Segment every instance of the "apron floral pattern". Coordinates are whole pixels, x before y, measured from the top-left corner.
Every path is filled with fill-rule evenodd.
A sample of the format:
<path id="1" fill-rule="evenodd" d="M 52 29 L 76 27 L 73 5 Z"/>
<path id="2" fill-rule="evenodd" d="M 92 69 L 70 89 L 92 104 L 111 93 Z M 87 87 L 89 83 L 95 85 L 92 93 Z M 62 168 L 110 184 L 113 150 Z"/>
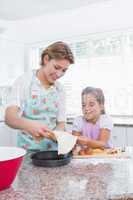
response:
<path id="1" fill-rule="evenodd" d="M 58 111 L 59 100 L 58 89 L 56 86 L 52 86 L 48 89 L 45 89 L 37 78 L 36 75 L 36 70 L 33 74 L 33 75 L 29 90 L 29 94 L 27 99 L 24 104 L 24 107 L 23 116 L 29 119 L 36 120 L 37 120 L 46 125 L 51 129 L 53 130 L 56 126 L 56 122 Z M 44 151 L 53 150 L 57 150 L 57 144 L 54 142 L 48 139 L 42 139 L 40 143 L 36 143 L 33 139 L 31 135 L 27 135 L 20 133 L 18 135 L 18 145 L 24 148 L 31 150 L 46 150 Z"/>

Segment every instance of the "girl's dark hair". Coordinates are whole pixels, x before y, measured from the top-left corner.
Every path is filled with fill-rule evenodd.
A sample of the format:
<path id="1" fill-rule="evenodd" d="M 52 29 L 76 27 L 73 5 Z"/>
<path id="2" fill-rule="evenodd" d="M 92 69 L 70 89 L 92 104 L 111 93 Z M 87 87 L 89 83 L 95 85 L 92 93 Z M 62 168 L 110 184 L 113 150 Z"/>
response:
<path id="1" fill-rule="evenodd" d="M 65 59 L 69 61 L 71 65 L 72 64 L 74 63 L 74 57 L 72 52 L 70 48 L 66 43 L 59 41 L 60 42 L 56 42 L 52 44 L 45 49 L 43 51 L 41 55 L 41 61 L 40 63 L 42 67 L 44 65 L 43 60 L 45 55 L 48 55 L 49 59 L 49 60 L 54 59 Z"/>
<path id="2" fill-rule="evenodd" d="M 104 94 L 102 90 L 103 89 L 92 87 L 85 87 L 87 88 L 83 89 L 82 93 L 82 97 L 84 95 L 91 94 L 95 97 L 99 104 L 104 106 L 105 100 Z M 102 109 L 101 114 L 105 114 L 105 108 L 103 108 L 103 111 Z"/>

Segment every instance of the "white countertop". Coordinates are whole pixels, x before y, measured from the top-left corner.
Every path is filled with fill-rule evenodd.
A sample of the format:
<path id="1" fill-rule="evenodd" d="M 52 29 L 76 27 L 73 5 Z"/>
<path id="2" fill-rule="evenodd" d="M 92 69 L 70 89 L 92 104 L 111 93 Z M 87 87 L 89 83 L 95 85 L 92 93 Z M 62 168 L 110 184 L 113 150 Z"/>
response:
<path id="1" fill-rule="evenodd" d="M 125 126 L 133 126 L 133 117 L 112 117 L 114 124 L 114 125 Z"/>

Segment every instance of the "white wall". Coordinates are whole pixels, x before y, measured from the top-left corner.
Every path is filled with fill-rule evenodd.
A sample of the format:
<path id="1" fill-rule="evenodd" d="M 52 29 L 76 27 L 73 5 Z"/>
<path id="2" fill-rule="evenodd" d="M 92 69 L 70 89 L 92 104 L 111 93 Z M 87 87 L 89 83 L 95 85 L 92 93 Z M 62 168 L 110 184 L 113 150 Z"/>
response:
<path id="1" fill-rule="evenodd" d="M 27 49 L 29 48 L 28 45 L 24 44 L 24 41 L 21 41 L 19 38 L 19 33 L 17 23 L 13 21 L 1 20 L 0 18 L 0 72 L 1 70 L 0 77 L 0 86 L 5 85 L 7 85 L 11 83 L 11 79 L 12 81 L 17 78 L 16 77 L 24 71 L 24 65 L 26 69 L 27 61 Z"/>
<path id="2" fill-rule="evenodd" d="M 64 38 L 78 35 L 83 34 L 93 33 L 106 31 L 115 30 L 126 28 L 133 28 L 133 14 L 132 10 L 133 6 L 133 0 L 108 0 L 107 2 L 105 1 L 93 4 L 73 10 L 68 10 L 64 12 L 56 13 L 42 16 L 26 20 L 20 20 L 12 23 L 12 28 L 6 32 L 6 37 L 12 37 L 12 39 L 16 39 L 22 42 L 30 44 L 47 40 L 51 40 L 56 39 L 54 40 L 64 39 Z"/>
<path id="3" fill-rule="evenodd" d="M 1 73 L 0 76 L 0 86 L 3 85 L 8 85 L 13 82 L 12 81 L 16 79 L 16 77 L 22 73 L 23 73 L 24 69 L 24 49 L 25 49 L 23 44 L 17 43 L 14 41 L 13 41 L 6 39 L 0 37 L 0 69 Z"/>

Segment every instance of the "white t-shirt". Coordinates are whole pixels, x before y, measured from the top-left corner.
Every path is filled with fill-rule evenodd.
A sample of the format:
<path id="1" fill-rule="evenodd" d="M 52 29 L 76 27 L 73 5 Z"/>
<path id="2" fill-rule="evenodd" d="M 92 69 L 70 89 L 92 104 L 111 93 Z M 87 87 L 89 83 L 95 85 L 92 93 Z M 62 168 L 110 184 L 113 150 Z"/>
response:
<path id="1" fill-rule="evenodd" d="M 11 91 L 8 97 L 8 101 L 6 107 L 15 105 L 19 107 L 22 114 L 24 108 L 24 104 L 27 98 L 28 98 L 30 88 L 31 80 L 32 82 L 33 73 L 35 73 L 35 70 L 33 70 L 28 72 L 27 72 L 22 75 L 19 77 L 17 79 L 14 83 L 12 87 Z M 51 87 L 56 87 L 58 90 L 59 100 L 60 98 L 58 109 L 59 107 L 59 111 L 57 117 L 57 121 L 66 121 L 65 110 L 65 92 L 62 85 L 57 81 L 56 81 L 54 85 Z M 35 87 L 36 87 L 36 82 L 35 85 L 34 83 Z M 40 86 L 41 88 L 41 83 Z"/>
<path id="2" fill-rule="evenodd" d="M 100 114 L 99 122 L 99 126 L 100 130 L 102 128 L 106 128 L 111 131 L 112 131 L 113 127 L 113 123 L 111 117 L 109 115 L 103 114 L 101 116 Z M 84 120 L 83 116 L 78 116 L 80 117 L 75 118 L 75 121 L 74 119 L 72 130 L 74 131 L 81 132 L 82 130 Z"/>

